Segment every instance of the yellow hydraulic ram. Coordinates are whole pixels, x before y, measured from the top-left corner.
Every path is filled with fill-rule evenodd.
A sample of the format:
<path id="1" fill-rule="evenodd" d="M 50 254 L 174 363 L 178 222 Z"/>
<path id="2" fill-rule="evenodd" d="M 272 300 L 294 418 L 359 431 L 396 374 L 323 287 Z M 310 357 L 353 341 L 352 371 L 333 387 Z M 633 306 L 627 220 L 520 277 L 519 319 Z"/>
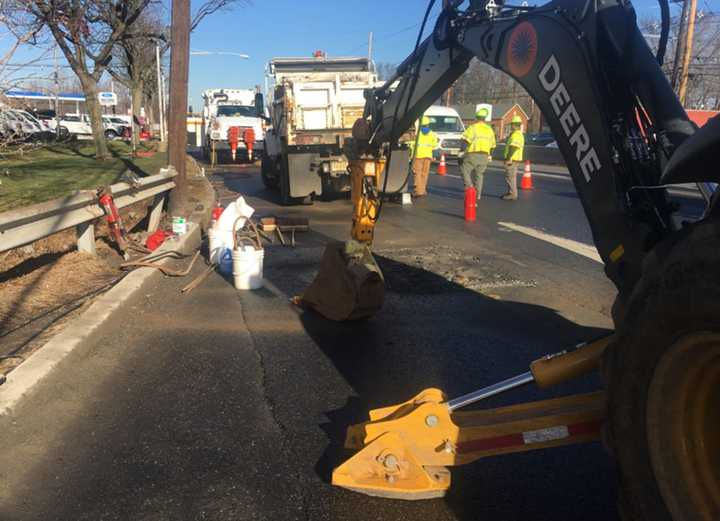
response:
<path id="1" fill-rule="evenodd" d="M 613 337 L 609 336 L 573 350 L 543 357 L 531 363 L 530 371 L 452 400 L 447 400 L 443 392 L 437 389 L 426 389 L 406 403 L 369 411 L 370 421 L 348 428 L 345 447 L 360 450 L 350 459 L 334 470 L 331 482 L 335 485 L 373 496 L 412 500 L 442 497 L 450 486 L 450 471 L 445 467 L 466 464 L 483 457 L 597 440 L 605 414 L 605 397 L 602 391 L 487 410 L 456 412 L 459 408 L 532 382 L 543 388 L 580 376 L 598 367 L 602 354 Z"/>
<path id="2" fill-rule="evenodd" d="M 353 205 L 353 219 L 351 236 L 354 240 L 368 245 L 372 243 L 379 206 L 380 175 L 384 168 L 385 163 L 384 159 L 359 159 L 349 161 L 349 167 L 351 182 L 351 193 Z"/>

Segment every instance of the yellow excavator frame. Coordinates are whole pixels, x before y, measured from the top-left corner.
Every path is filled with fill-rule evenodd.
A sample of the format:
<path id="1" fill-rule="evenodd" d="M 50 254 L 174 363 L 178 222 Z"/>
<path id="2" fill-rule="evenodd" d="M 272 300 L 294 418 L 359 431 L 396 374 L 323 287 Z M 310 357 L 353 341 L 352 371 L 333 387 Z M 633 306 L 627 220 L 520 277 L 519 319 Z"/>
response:
<path id="1" fill-rule="evenodd" d="M 446 493 L 451 481 L 447 467 L 466 464 L 484 457 L 591 441 L 599 439 L 605 412 L 605 395 L 603 391 L 492 409 L 462 412 L 456 410 L 479 400 L 531 382 L 541 387 L 548 387 L 596 369 L 611 337 L 606 337 L 579 349 L 541 358 L 532 363 L 529 372 L 450 401 L 440 389 L 426 389 L 407 402 L 370 411 L 369 421 L 348 428 L 345 447 L 360 451 L 333 471 L 332 481 L 335 485 L 374 496 L 412 500 L 440 497 Z"/>
<path id="2" fill-rule="evenodd" d="M 377 219 L 380 200 L 379 195 L 381 174 L 385 165 L 385 159 L 358 159 L 349 161 L 349 166 L 351 181 L 351 196 L 353 204 L 353 218 L 351 235 L 353 239 L 364 244 L 371 245 L 374 237 L 375 223 Z"/>

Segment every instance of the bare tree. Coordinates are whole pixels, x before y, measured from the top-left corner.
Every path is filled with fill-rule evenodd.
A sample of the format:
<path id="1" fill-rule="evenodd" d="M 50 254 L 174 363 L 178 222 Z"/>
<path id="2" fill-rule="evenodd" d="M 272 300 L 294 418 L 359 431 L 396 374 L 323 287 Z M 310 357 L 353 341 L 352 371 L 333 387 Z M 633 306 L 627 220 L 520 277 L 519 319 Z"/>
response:
<path id="1" fill-rule="evenodd" d="M 98 98 L 98 83 L 112 60 L 112 54 L 117 42 L 129 37 L 133 25 L 146 7 L 158 0 L 14 0 L 8 2 L 6 13 L 11 16 L 16 25 L 38 34 L 42 31 L 49 31 L 81 84 L 85 96 L 86 104 L 91 121 L 97 159 L 104 159 L 109 156 L 104 134 L 101 109 Z"/>
<path id="2" fill-rule="evenodd" d="M 158 10 L 149 9 L 142 13 L 129 32 L 126 38 L 121 39 L 117 44 L 114 50 L 114 60 L 108 71 L 112 76 L 130 91 L 133 121 L 132 140 L 137 144 L 138 136 L 138 130 L 136 125 L 143 102 L 147 95 L 155 91 L 156 61 L 156 46 L 158 42 L 162 43 L 163 53 L 166 48 L 167 38 L 165 34 L 166 30 Z"/>
<path id="3" fill-rule="evenodd" d="M 158 95 L 155 66 L 157 57 L 155 47 L 159 45 L 159 53 L 162 58 L 170 48 L 169 28 L 165 26 L 159 9 L 146 9 L 136 21 L 126 37 L 119 40 L 113 53 L 114 61 L 108 71 L 115 79 L 128 88 L 131 94 L 134 122 L 138 120 L 141 108 L 146 100 L 150 101 Z M 247 0 L 210 0 L 200 5 L 193 15 L 191 22 L 191 31 L 197 28 L 204 18 L 216 12 L 238 6 L 245 6 L 251 3 Z M 132 138 L 136 143 L 137 135 L 135 124 L 133 124 Z"/>
<path id="4" fill-rule="evenodd" d="M 720 109 L 720 15 L 700 11 L 695 18 L 696 29 L 694 34 L 692 52 L 688 70 L 688 85 L 685 106 L 690 109 Z M 663 70 L 669 79 L 677 75 L 679 57 L 677 53 L 679 47 L 682 54 L 682 45 L 669 45 L 664 64 Z M 640 26 L 651 47 L 655 48 L 659 39 L 660 25 L 659 20 L 651 19 L 645 19 L 640 22 Z M 676 42 L 680 35 L 681 18 L 672 18 L 670 28 L 670 42 Z"/>
<path id="5" fill-rule="evenodd" d="M 390 79 L 394 75 L 397 68 L 396 64 L 385 62 L 377 62 L 375 69 L 379 80 L 386 81 Z"/>
<path id="6" fill-rule="evenodd" d="M 193 15 L 191 21 L 190 32 L 194 31 L 204 18 L 219 11 L 229 9 L 238 6 L 247 6 L 252 4 L 251 0 L 208 0 L 199 6 Z"/>

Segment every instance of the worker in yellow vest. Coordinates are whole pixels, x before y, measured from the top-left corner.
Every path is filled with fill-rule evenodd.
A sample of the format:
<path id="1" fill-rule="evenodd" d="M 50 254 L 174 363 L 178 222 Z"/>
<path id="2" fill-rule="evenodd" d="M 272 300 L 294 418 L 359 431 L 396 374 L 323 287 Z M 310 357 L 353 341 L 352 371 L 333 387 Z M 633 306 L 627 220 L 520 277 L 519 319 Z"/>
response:
<path id="1" fill-rule="evenodd" d="M 463 176 L 465 188 L 475 187 L 476 191 L 477 200 L 481 199 L 484 176 L 485 171 L 491 159 L 491 154 L 496 145 L 496 141 L 494 132 L 491 126 L 485 122 L 489 111 L 485 108 L 480 108 L 476 113 L 476 122 L 467 128 L 463 134 L 463 138 L 467 145 L 465 152 L 462 159 L 462 164 L 461 168 Z"/>
<path id="2" fill-rule="evenodd" d="M 440 147 L 439 140 L 436 134 L 431 130 L 429 126 L 431 122 L 427 116 L 422 116 L 420 130 L 414 144 L 412 153 L 413 161 L 412 166 L 414 187 L 413 196 L 418 198 L 427 196 L 426 191 L 430 168 L 433 158 L 433 152 Z"/>
<path id="3" fill-rule="evenodd" d="M 517 189 L 517 165 L 523 161 L 524 140 L 524 136 L 521 129 L 522 121 L 520 117 L 516 115 L 511 119 L 511 132 L 506 141 L 505 149 L 504 153 L 505 165 L 506 183 L 508 187 L 508 192 L 502 196 L 502 200 L 511 201 L 517 200 L 518 196 Z"/>

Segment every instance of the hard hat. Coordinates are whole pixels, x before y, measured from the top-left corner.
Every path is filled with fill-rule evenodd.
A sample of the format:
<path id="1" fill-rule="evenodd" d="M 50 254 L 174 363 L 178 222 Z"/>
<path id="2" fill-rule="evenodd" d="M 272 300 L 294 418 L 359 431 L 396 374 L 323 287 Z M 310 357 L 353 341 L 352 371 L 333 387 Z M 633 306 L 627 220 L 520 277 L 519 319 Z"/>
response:
<path id="1" fill-rule="evenodd" d="M 478 109 L 475 114 L 477 119 L 483 119 L 487 118 L 488 114 L 488 109 L 484 107 L 483 107 L 479 109 Z"/>
<path id="2" fill-rule="evenodd" d="M 516 115 L 515 114 L 512 118 L 511 123 L 514 124 L 522 124 L 522 120 L 520 116 Z"/>
<path id="3" fill-rule="evenodd" d="M 423 116 L 421 120 L 421 126 L 426 126 L 430 125 L 431 121 L 429 117 L 427 116 Z"/>

